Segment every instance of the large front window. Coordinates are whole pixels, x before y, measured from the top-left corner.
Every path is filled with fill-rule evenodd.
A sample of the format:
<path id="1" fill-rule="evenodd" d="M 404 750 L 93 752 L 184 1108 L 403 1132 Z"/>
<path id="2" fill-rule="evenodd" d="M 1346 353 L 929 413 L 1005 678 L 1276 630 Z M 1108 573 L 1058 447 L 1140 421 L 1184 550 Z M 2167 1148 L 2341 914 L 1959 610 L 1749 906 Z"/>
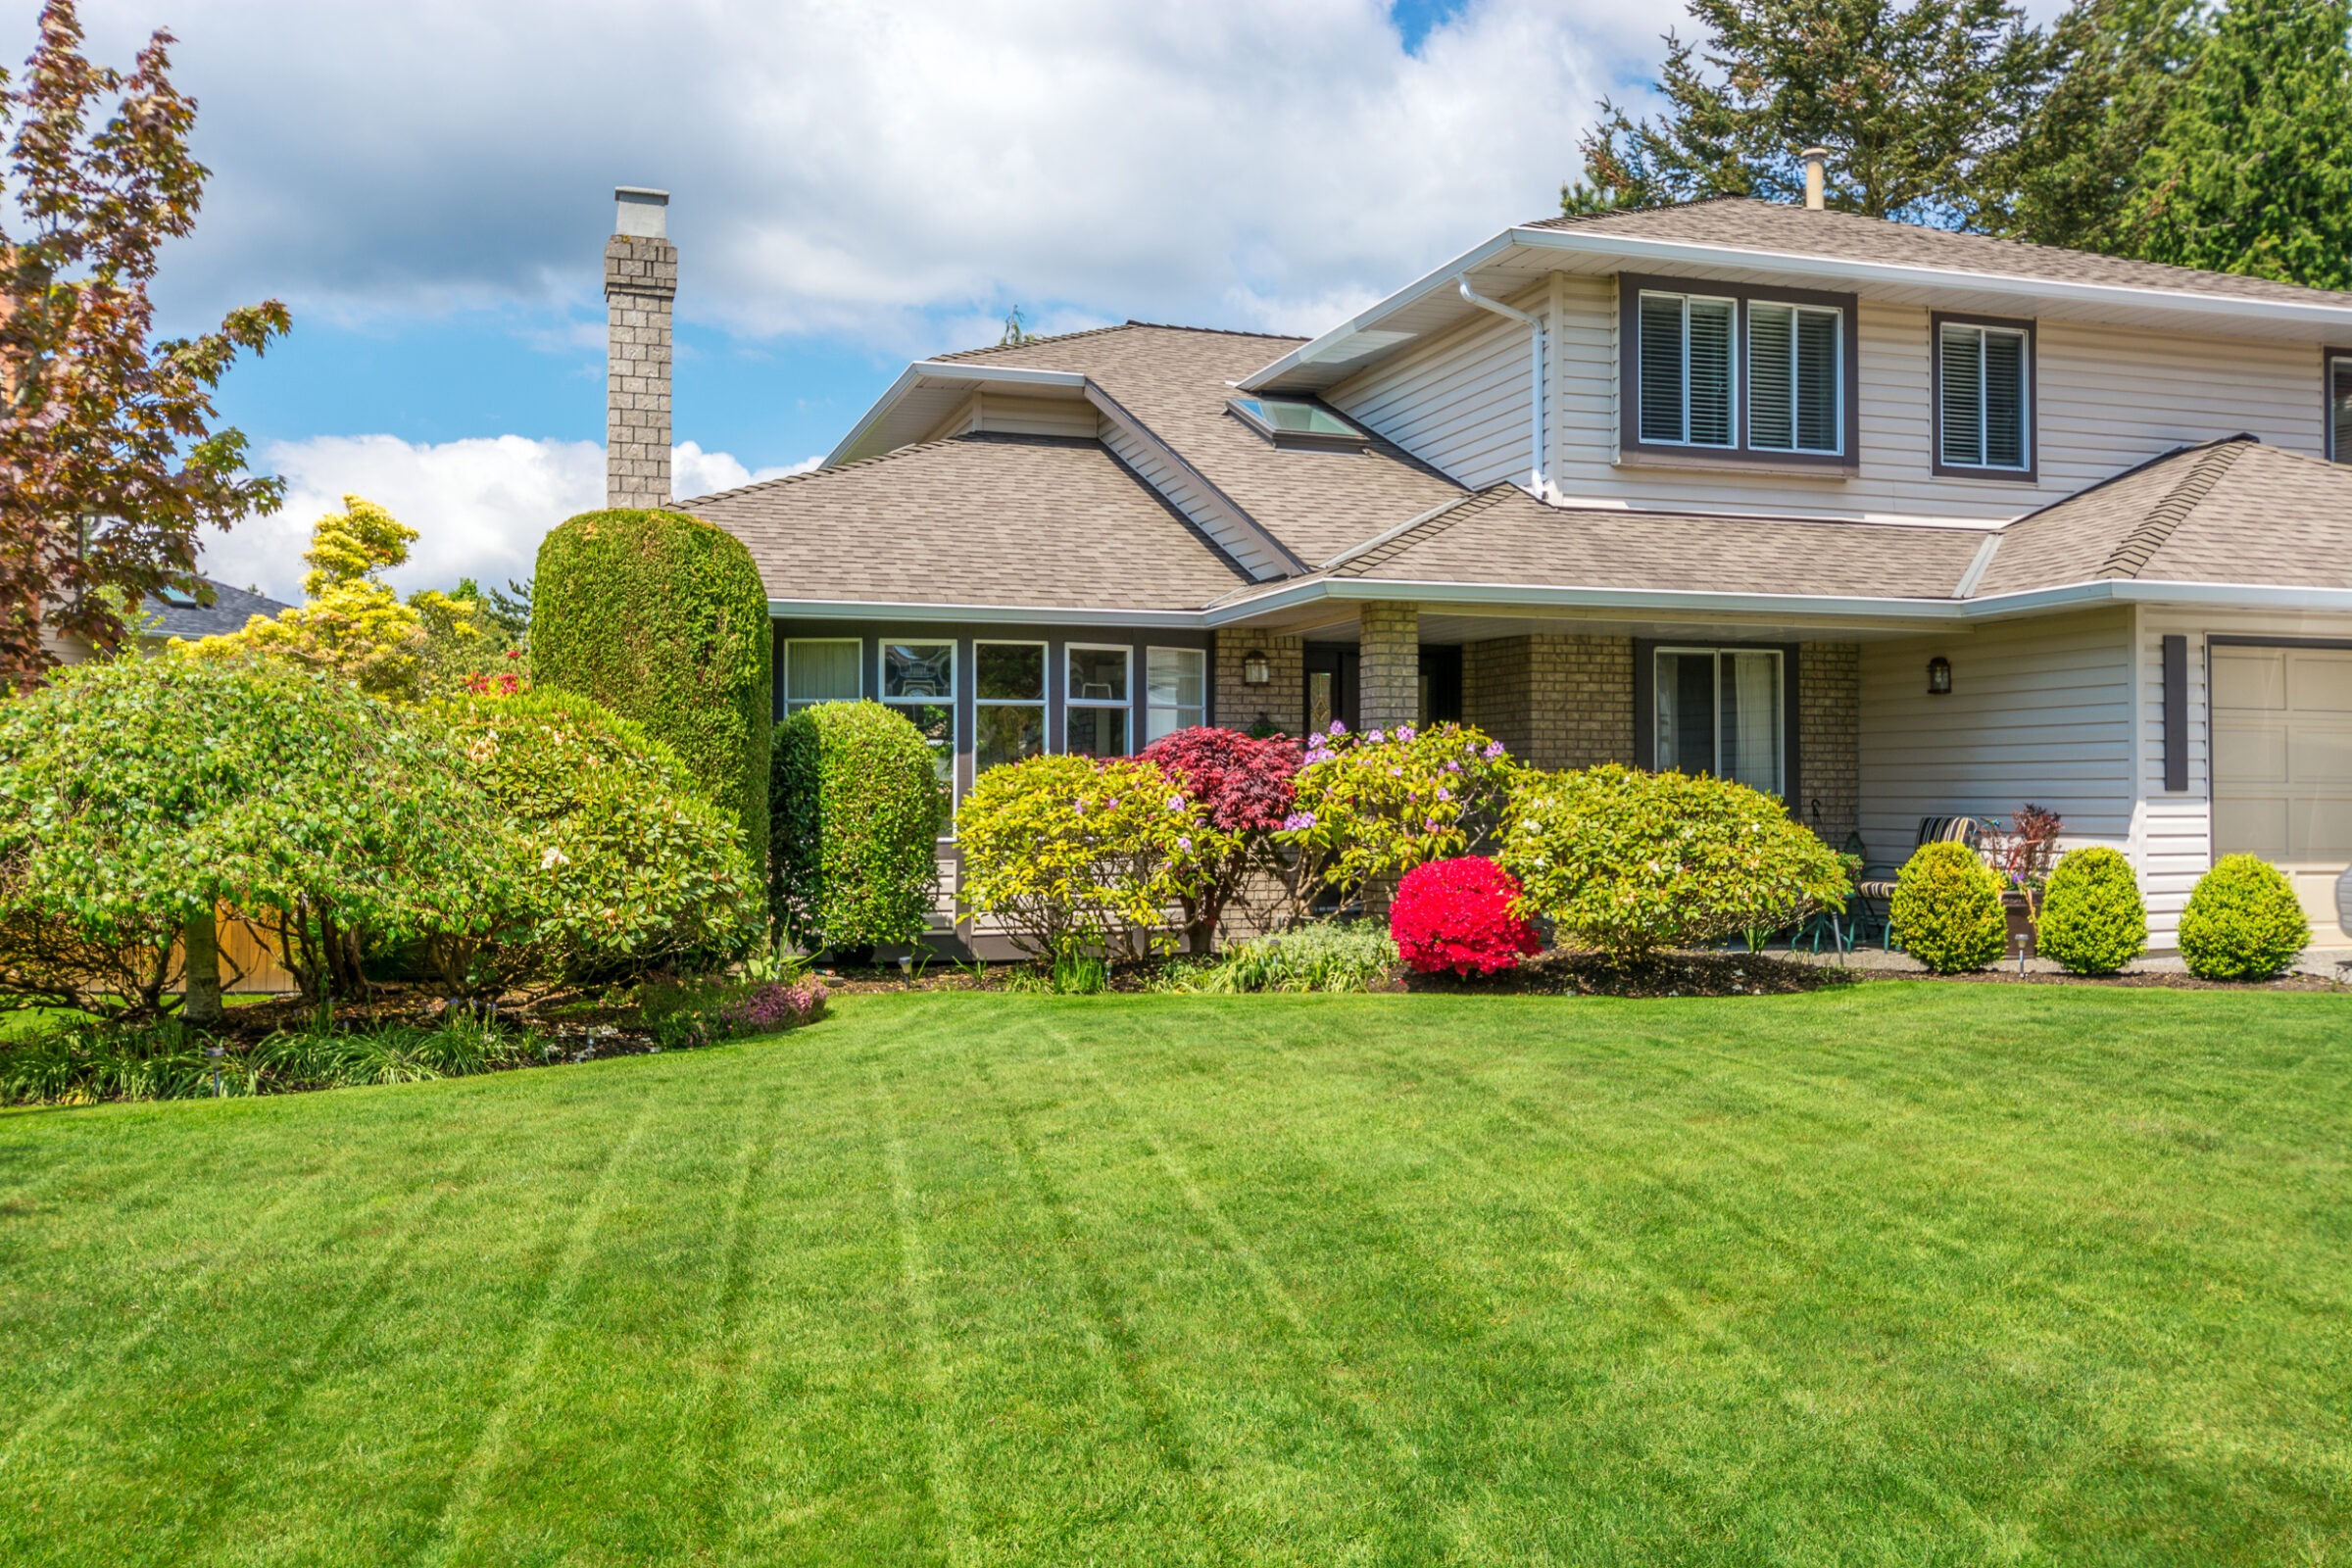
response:
<path id="1" fill-rule="evenodd" d="M 1179 730 L 1202 724 L 1205 712 L 1206 656 L 1202 650 L 1153 647 L 1147 652 L 1147 745 Z"/>
<path id="2" fill-rule="evenodd" d="M 1850 297 L 1804 292 L 1777 295 L 1731 284 L 1686 289 L 1630 280 L 1621 331 L 1630 339 L 1623 363 L 1624 383 L 1630 390 L 1622 436 L 1634 451 L 1695 450 L 1704 462 L 1732 458 L 1813 466 L 1850 462 L 1853 436 L 1850 385 L 1854 368 Z"/>
<path id="3" fill-rule="evenodd" d="M 1046 683 L 1047 646 L 1042 643 L 981 642 L 976 644 L 975 718 L 975 773 L 1044 752 L 1046 745 Z"/>
<path id="4" fill-rule="evenodd" d="M 909 720 L 930 745 L 936 773 L 944 795 L 953 806 L 956 745 L 955 688 L 956 644 L 949 640 L 887 640 L 882 644 L 883 701 Z"/>
<path id="5" fill-rule="evenodd" d="M 855 701 L 863 696 L 862 677 L 863 642 L 858 638 L 841 639 L 789 639 L 785 642 L 784 676 L 785 710 L 788 714 L 821 703 Z"/>
<path id="6" fill-rule="evenodd" d="M 1071 645 L 1067 649 L 1068 680 L 1065 699 L 1066 749 L 1068 753 L 1102 758 L 1127 756 L 1130 750 L 1130 648 Z"/>
<path id="7" fill-rule="evenodd" d="M 1727 778 L 1776 796 L 1786 796 L 1783 656 L 1779 650 L 1667 648 L 1655 651 L 1654 765 L 1658 771 L 1675 770 Z"/>

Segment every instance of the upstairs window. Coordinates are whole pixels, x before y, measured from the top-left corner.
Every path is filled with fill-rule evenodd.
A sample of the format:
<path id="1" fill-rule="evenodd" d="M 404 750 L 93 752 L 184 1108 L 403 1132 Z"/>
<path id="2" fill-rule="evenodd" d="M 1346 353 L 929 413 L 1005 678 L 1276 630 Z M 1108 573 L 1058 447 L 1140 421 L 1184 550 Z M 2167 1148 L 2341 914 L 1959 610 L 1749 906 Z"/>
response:
<path id="1" fill-rule="evenodd" d="M 2352 464 L 2352 354 L 2328 356 L 2326 367 L 2328 455 L 2334 463 Z"/>
<path id="2" fill-rule="evenodd" d="M 1851 392 L 1856 370 L 1852 297 L 1800 290 L 1761 290 L 1734 285 L 1676 287 L 1664 278 L 1621 278 L 1621 455 L 1636 461 L 1705 464 L 1733 461 L 1845 470 L 1853 464 L 1857 430 Z"/>
<path id="3" fill-rule="evenodd" d="M 1936 469 L 1939 472 L 2032 478 L 2033 345 L 2030 324 L 1966 320 L 1937 317 L 1936 323 Z"/>

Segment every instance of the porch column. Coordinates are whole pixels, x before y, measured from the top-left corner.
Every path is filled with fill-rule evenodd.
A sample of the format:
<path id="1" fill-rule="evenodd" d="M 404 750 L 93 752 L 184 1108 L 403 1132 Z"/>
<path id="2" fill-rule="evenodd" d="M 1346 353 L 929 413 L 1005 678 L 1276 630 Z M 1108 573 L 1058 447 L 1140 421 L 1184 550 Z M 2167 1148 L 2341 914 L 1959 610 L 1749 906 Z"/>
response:
<path id="1" fill-rule="evenodd" d="M 1388 728 L 1416 721 L 1419 710 L 1418 606 L 1370 601 L 1359 608 L 1359 721 L 1361 729 Z"/>

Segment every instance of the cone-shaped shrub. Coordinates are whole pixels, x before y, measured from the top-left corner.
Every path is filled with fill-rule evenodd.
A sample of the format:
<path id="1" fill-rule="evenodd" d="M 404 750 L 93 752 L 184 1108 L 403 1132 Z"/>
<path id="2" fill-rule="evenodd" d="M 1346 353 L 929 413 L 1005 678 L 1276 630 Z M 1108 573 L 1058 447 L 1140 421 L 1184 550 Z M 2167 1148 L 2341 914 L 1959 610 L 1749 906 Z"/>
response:
<path id="1" fill-rule="evenodd" d="M 2188 969 L 2199 977 L 2218 980 L 2266 979 L 2284 969 L 2311 940 L 2310 924 L 2289 881 L 2278 868 L 2257 857 L 2241 854 L 2225 857 L 2199 880 L 2180 918 L 2179 946 Z"/>
<path id="2" fill-rule="evenodd" d="M 773 807 L 771 910 L 778 923 L 796 942 L 837 949 L 914 942 L 925 929 L 936 877 L 936 844 L 944 806 L 929 743 L 907 718 L 880 703 L 862 701 L 814 706 L 790 715 L 775 731 L 771 787 Z"/>
<path id="3" fill-rule="evenodd" d="M 1488 976 L 1510 969 L 1542 950 L 1534 929 L 1515 910 L 1522 890 L 1517 879 L 1486 857 L 1464 857 L 1421 863 L 1403 876 L 1391 906 L 1391 932 L 1404 961 L 1420 972 Z"/>
<path id="4" fill-rule="evenodd" d="M 765 868 L 769 826 L 767 793 L 772 711 L 771 634 L 765 590 L 747 549 L 730 534 L 683 514 L 658 511 L 611 510 L 578 514 L 550 532 L 541 547 L 533 586 L 531 643 L 534 676 L 539 682 L 589 697 L 669 748 L 708 796 L 740 824 L 755 868 Z"/>
<path id="5" fill-rule="evenodd" d="M 2118 972 L 2144 950 L 2147 931 L 2145 906 L 2128 858 L 2114 848 L 2094 846 L 2069 852 L 2060 859 L 2047 884 L 2036 931 L 2037 952 L 2079 974 L 2106 975 Z"/>
<path id="6" fill-rule="evenodd" d="M 1895 940 L 1927 968 L 1937 973 L 1961 973 L 1982 968 L 2002 956 L 2006 944 L 2006 917 L 2002 906 L 2000 878 L 1965 845 L 1945 842 L 1923 845 L 1900 870 L 1890 911 Z"/>

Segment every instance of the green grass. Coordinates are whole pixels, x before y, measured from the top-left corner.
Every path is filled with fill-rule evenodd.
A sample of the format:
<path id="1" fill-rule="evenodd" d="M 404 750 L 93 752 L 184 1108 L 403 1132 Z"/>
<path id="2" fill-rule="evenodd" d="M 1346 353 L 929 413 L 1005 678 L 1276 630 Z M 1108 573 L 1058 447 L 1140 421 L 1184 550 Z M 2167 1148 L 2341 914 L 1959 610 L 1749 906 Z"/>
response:
<path id="1" fill-rule="evenodd" d="M 2352 1004 L 2339 996 L 1882 985 L 1798 998 L 1643 1003 L 1432 997 L 850 998 L 835 1020 L 777 1041 L 398 1089 L 0 1115 L 0 1562 L 42 1563 L 2344 1563 L 2352 1554 Z"/>

